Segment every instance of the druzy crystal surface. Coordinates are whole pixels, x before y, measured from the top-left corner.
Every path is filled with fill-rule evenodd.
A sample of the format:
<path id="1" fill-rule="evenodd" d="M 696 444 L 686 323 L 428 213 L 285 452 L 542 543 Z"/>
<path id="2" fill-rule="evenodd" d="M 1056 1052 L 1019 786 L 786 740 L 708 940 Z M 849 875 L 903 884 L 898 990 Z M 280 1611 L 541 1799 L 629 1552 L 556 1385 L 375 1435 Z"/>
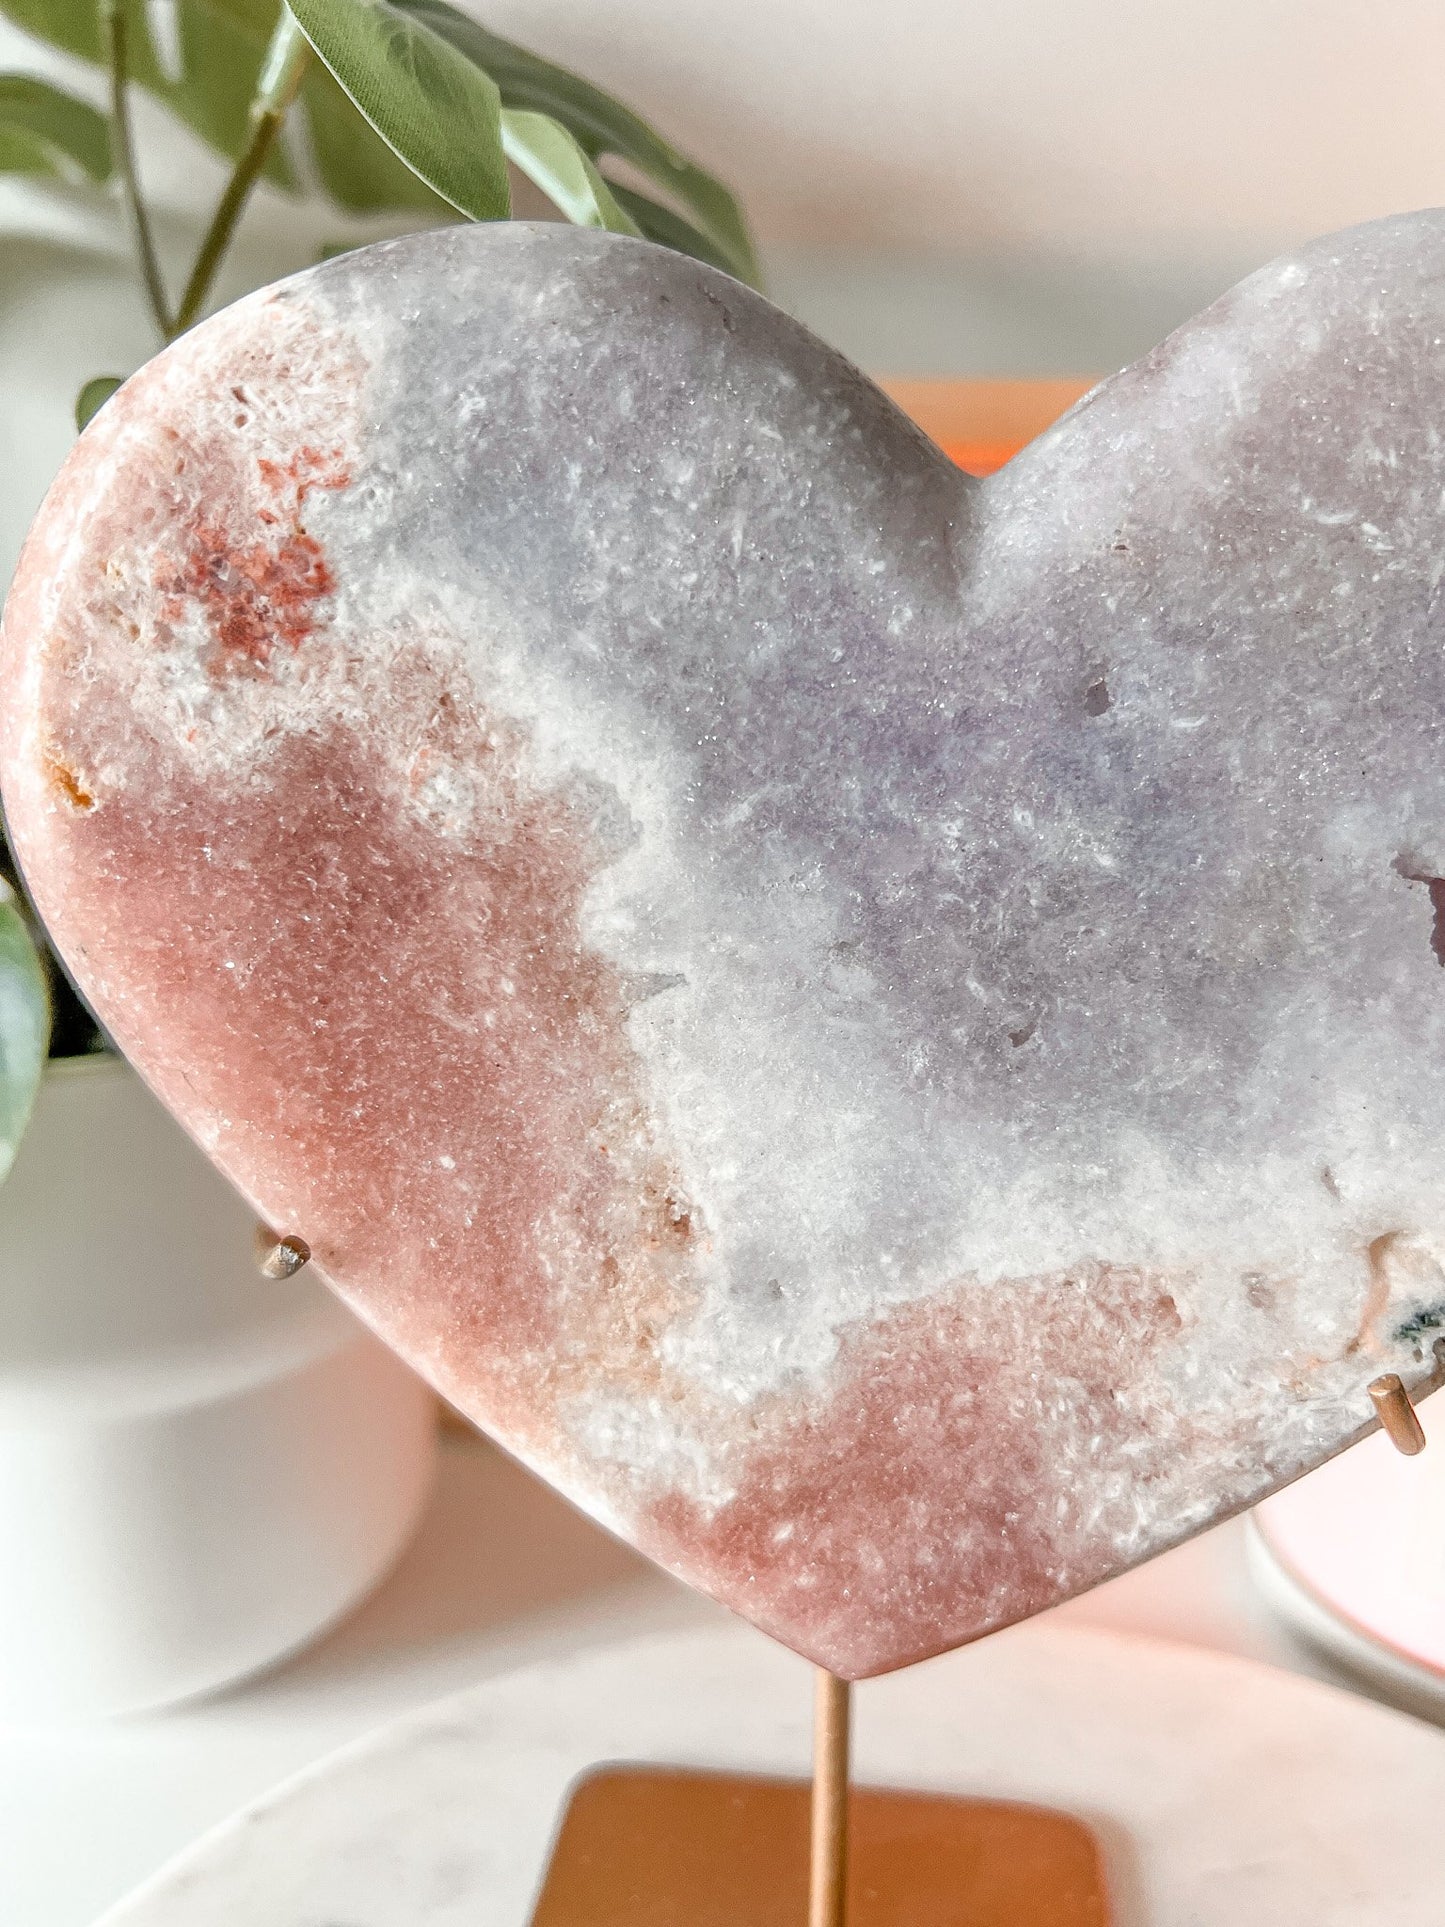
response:
<path id="1" fill-rule="evenodd" d="M 1329 238 L 1253 277 L 982 485 L 955 472 L 864 377 L 755 295 L 697 264 L 622 238 L 513 224 L 433 233 L 353 254 L 241 303 L 176 343 L 101 411 L 56 484 L 27 547 L 5 617 L 4 790 L 14 840 L 54 936 L 117 1040 L 270 1224 L 305 1236 L 336 1288 L 468 1413 L 607 1524 L 781 1638 L 846 1675 L 883 1670 L 988 1631 L 1127 1567 L 1323 1460 L 1373 1420 L 1364 1386 L 1384 1368 L 1426 1383 L 1445 1306 L 1445 599 L 1445 215 L 1423 213 Z"/>

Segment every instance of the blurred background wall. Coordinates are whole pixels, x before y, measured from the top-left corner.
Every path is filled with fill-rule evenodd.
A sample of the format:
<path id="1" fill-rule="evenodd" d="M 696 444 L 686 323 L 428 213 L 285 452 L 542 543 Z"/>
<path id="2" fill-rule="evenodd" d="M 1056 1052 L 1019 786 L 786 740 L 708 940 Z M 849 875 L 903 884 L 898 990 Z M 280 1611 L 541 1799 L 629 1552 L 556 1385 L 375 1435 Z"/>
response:
<path id="1" fill-rule="evenodd" d="M 1134 356 L 1250 268 L 1312 233 L 1445 198 L 1445 13 L 1436 0 L 844 0 L 463 0 L 491 25 L 581 70 L 626 98 L 738 187 L 756 224 L 773 295 L 873 371 L 903 374 L 1062 374 L 1103 372 Z M 0 496 L 0 569 L 7 569 L 20 533 L 70 434 L 67 409 L 79 379 L 141 360 L 153 344 L 126 265 L 115 258 L 115 227 L 48 193 L 0 182 L 0 463 L 11 480 Z M 222 289 L 230 294 L 313 259 L 320 242 L 356 238 L 333 213 L 259 197 Z M 143 146 L 175 264 L 223 178 L 215 159 L 142 108 Z M 0 28 L 0 63 L 46 72 L 56 64 L 42 51 Z"/>
<path id="2" fill-rule="evenodd" d="M 632 97 L 731 178 L 753 213 L 778 292 L 866 362 L 915 373 L 1094 371 L 1129 358 L 1245 271 L 1307 235 L 1445 198 L 1445 8 L 1417 0 L 841 0 L 492 0 L 486 17 Z"/>

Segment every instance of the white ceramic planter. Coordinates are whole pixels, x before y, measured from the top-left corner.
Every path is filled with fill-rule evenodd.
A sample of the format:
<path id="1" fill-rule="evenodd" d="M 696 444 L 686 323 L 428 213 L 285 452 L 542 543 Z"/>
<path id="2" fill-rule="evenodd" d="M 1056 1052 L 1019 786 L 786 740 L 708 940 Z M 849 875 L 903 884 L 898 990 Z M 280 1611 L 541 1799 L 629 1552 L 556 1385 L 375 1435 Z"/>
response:
<path id="1" fill-rule="evenodd" d="M 253 1269 L 250 1213 L 127 1068 L 107 1059 L 52 1066 L 15 1168 L 0 1189 L 0 1718 L 84 1716 L 142 1708 L 214 1688 L 299 1646 L 367 1590 L 398 1553 L 424 1500 L 434 1459 L 434 1399 L 312 1276 L 270 1285 Z M 9 176 L 0 185 L 7 297 L 0 315 L 0 582 L 7 576 L 29 520 L 73 439 L 72 400 L 83 379 L 134 368 L 156 347 L 116 208 Z M 168 274 L 178 286 L 224 177 L 220 164 L 141 101 L 138 108 Z M 222 298 L 315 259 L 321 239 L 363 232 L 324 207 L 260 195 L 227 262 Z M 95 89 L 97 77 L 46 53 L 0 22 L 3 64 L 52 72 L 67 85 Z"/>
<path id="2" fill-rule="evenodd" d="M 262 1666 L 309 1639 L 373 1585 L 404 1545 L 427 1493 L 434 1459 L 435 1405 L 430 1393 L 313 1278 L 268 1283 L 253 1268 L 251 1214 L 124 1064 L 101 1057 L 53 1064 L 16 1164 L 0 1195 L 0 1718 L 82 1717 L 133 1710 L 205 1691 Z"/>

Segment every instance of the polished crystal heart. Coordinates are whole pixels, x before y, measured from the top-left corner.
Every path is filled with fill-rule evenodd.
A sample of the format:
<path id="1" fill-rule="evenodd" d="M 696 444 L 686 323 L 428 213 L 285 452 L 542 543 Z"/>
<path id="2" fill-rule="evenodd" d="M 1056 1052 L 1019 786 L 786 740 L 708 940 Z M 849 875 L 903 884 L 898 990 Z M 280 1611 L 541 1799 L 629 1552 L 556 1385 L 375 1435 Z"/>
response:
<path id="1" fill-rule="evenodd" d="M 1433 1381 L 1432 1333 L 1445 1317 L 1445 756 L 1445 215 L 1421 214 L 1335 236 L 1253 277 L 982 485 L 961 476 L 861 374 L 747 289 L 677 256 L 621 238 L 516 224 L 432 233 L 351 255 L 241 303 L 178 342 L 107 404 L 57 481 L 25 552 L 5 620 L 5 801 L 25 870 L 62 951 L 120 1044 L 270 1224 L 306 1237 L 335 1287 L 456 1403 L 615 1531 L 808 1655 L 856 1677 L 965 1641 L 1113 1574 L 1313 1467 L 1373 1422 L 1365 1386 L 1383 1368 Z"/>

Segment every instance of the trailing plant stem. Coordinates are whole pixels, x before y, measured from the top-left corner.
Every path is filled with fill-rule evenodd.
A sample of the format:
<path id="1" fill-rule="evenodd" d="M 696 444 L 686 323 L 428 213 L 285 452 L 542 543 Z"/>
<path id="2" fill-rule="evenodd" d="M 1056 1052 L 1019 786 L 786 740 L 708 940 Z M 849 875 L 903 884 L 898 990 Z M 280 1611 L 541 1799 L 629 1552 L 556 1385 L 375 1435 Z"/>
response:
<path id="1" fill-rule="evenodd" d="M 113 166 L 121 182 L 148 303 L 160 332 L 168 340 L 173 332 L 165 289 L 137 171 L 127 85 L 127 26 L 124 10 L 125 0 L 100 0 L 100 15 L 107 56 L 110 90 L 110 133 Z"/>
<path id="2" fill-rule="evenodd" d="M 260 175 L 276 137 L 296 97 L 310 56 L 310 47 L 289 10 L 283 6 L 262 70 L 250 112 L 250 137 L 233 170 L 207 230 L 172 324 L 167 330 L 167 339 L 186 331 L 198 318 L 233 236 L 246 203 Z"/>

